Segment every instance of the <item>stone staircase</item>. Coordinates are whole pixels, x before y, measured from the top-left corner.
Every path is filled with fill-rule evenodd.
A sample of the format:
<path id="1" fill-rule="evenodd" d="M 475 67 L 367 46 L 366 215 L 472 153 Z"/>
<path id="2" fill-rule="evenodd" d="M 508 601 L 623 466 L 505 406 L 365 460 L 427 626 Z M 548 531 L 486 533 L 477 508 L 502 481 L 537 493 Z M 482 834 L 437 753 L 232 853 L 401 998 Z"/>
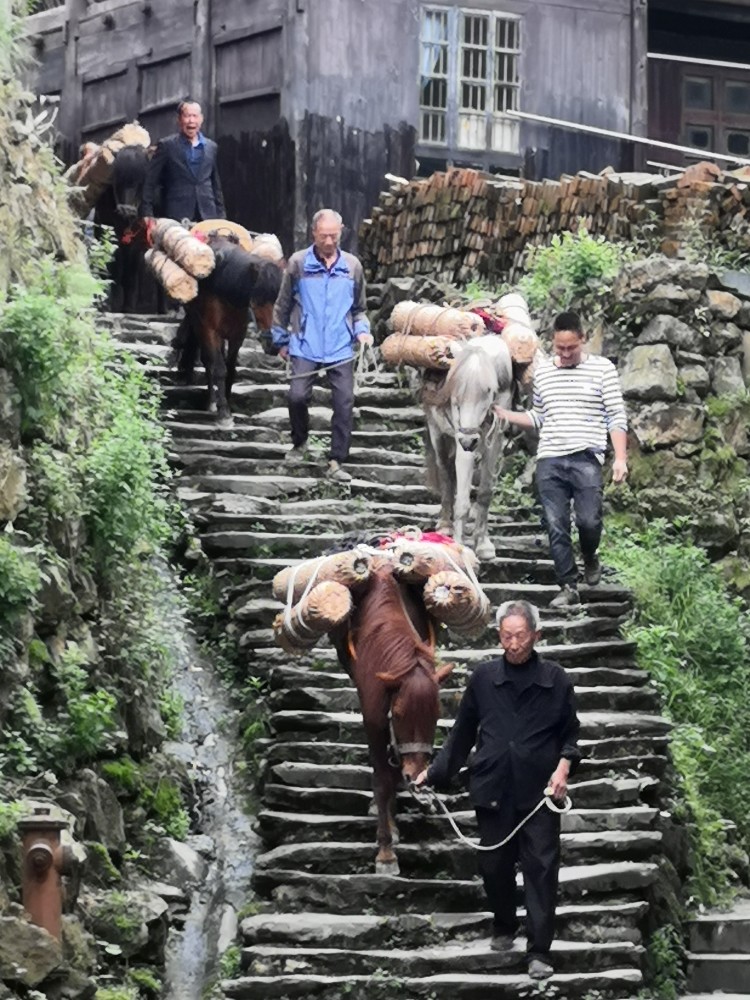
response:
<path id="1" fill-rule="evenodd" d="M 422 484 L 422 415 L 394 374 L 384 374 L 358 394 L 349 488 L 322 480 L 328 420 L 325 389 L 315 387 L 311 443 L 321 447 L 321 461 L 288 468 L 282 462 L 288 443 L 283 364 L 250 346 L 243 347 L 234 399 L 235 429 L 221 431 L 204 411 L 205 389 L 177 386 L 164 363 L 175 324 L 141 317 L 108 317 L 113 333 L 164 387 L 165 422 L 171 432 L 180 494 L 192 511 L 251 673 L 268 680 L 271 736 L 263 741 L 258 830 L 266 848 L 256 861 L 257 914 L 242 920 L 242 976 L 221 984 L 225 997 L 246 1000 L 273 998 L 485 1000 L 526 996 L 541 990 L 524 973 L 522 940 L 510 956 L 489 949 L 490 920 L 472 851 L 455 840 L 444 817 L 427 813 L 407 791 L 399 794 L 401 876 L 374 875 L 374 820 L 370 815 L 370 775 L 355 693 L 330 648 L 323 645 L 294 660 L 273 645 L 270 622 L 278 607 L 270 597 L 270 578 L 290 560 L 318 554 L 345 533 L 384 530 L 407 524 L 431 527 L 438 509 Z M 586 754 L 571 790 L 574 808 L 563 820 L 561 888 L 554 978 L 543 988 L 559 997 L 635 997 L 642 984 L 642 928 L 656 876 L 662 838 L 660 827 L 661 779 L 667 764 L 668 723 L 659 716 L 656 696 L 619 629 L 630 608 L 629 592 L 614 584 L 582 589 L 583 608 L 573 614 L 547 608 L 556 592 L 551 565 L 536 516 L 521 507 L 490 515 L 498 557 L 482 565 L 480 577 L 494 605 L 512 596 L 528 598 L 542 608 L 544 652 L 564 664 L 576 684 Z M 478 642 L 444 643 L 444 657 L 459 664 L 442 695 L 443 711 L 438 740 L 449 730 L 468 672 L 495 645 L 494 631 Z M 474 819 L 466 793 L 444 798 L 464 830 L 473 831 Z"/>
<path id="2" fill-rule="evenodd" d="M 688 987 L 695 992 L 687 1000 L 701 1000 L 709 994 L 717 995 L 715 991 L 722 991 L 718 996 L 728 1000 L 746 1000 L 750 995 L 750 899 L 735 904 L 731 910 L 723 913 L 702 915 L 690 921 L 690 951 L 688 955 Z"/>

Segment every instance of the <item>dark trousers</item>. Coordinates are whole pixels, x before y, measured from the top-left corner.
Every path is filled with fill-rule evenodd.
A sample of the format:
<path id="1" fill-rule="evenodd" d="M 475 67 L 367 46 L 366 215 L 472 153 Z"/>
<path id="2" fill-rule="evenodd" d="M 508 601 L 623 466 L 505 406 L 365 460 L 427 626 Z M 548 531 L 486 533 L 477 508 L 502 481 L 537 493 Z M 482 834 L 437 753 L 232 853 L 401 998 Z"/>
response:
<path id="1" fill-rule="evenodd" d="M 354 359 L 349 362 L 329 369 L 325 373 L 331 391 L 333 415 L 331 425 L 331 444 L 329 458 L 342 464 L 348 457 L 353 424 L 354 382 Z M 313 362 L 297 357 L 290 357 L 292 373 L 296 378 L 291 379 L 288 400 L 292 442 L 295 447 L 303 446 L 309 434 L 309 415 L 308 410 L 318 369 L 325 367 L 324 363 Z"/>
<path id="2" fill-rule="evenodd" d="M 542 458 L 537 462 L 536 479 L 557 580 L 560 585 L 577 585 L 577 571 L 571 537 L 571 500 L 574 510 L 583 560 L 590 560 L 597 552 L 602 532 L 602 468 L 596 456 L 590 452 L 583 451 L 557 458 Z"/>
<path id="3" fill-rule="evenodd" d="M 529 956 L 545 958 L 549 952 L 554 933 L 560 854 L 560 815 L 542 807 L 505 846 L 490 852 L 478 852 L 478 863 L 487 897 L 494 916 L 494 933 L 515 935 L 518 927 L 515 872 L 518 861 L 523 876 L 526 913 L 527 952 Z M 529 811 L 516 809 L 511 805 L 501 810 L 476 809 L 481 845 L 489 845 L 501 841 Z"/>

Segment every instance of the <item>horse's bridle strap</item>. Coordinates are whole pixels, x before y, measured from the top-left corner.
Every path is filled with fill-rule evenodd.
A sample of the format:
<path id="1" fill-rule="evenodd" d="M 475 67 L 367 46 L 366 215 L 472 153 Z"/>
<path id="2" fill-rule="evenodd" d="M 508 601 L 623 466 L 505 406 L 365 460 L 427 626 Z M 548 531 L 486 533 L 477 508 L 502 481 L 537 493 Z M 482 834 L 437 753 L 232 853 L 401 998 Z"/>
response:
<path id="1" fill-rule="evenodd" d="M 420 753 L 431 754 L 433 750 L 432 745 L 424 743 L 407 743 L 403 744 L 397 745 L 397 749 L 400 755 L 415 753 Z"/>

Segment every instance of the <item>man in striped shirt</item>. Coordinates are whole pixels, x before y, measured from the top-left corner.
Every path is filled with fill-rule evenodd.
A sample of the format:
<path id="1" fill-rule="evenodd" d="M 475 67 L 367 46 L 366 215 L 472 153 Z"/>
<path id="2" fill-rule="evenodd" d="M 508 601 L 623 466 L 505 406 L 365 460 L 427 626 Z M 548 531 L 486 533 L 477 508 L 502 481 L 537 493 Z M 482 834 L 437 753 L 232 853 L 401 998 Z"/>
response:
<path id="1" fill-rule="evenodd" d="M 564 312 L 557 316 L 553 329 L 553 356 L 540 363 L 534 378 L 533 410 L 517 412 L 495 407 L 499 417 L 519 426 L 536 429 L 540 436 L 536 477 L 560 593 L 551 603 L 552 608 L 579 604 L 577 585 L 578 573 L 572 546 L 570 508 L 572 500 L 584 564 L 584 577 L 587 584 L 597 585 L 601 577 L 601 565 L 597 554 L 602 530 L 602 468 L 608 433 L 614 450 L 613 482 L 623 482 L 627 475 L 626 445 L 627 419 L 616 369 L 608 359 L 585 352 L 585 336 L 579 316 L 574 312 Z"/>

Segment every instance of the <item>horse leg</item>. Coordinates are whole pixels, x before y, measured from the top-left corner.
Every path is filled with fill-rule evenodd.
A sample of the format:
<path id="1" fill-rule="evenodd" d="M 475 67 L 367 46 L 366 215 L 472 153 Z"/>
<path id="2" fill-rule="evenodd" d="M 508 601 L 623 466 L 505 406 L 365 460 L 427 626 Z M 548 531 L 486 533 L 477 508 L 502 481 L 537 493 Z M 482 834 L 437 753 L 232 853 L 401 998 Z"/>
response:
<path id="1" fill-rule="evenodd" d="M 450 467 L 446 461 L 445 452 L 444 436 L 428 417 L 427 460 L 430 471 L 434 473 L 437 487 L 441 500 L 441 505 L 436 530 L 449 535 L 453 529 L 453 513 L 454 485 Z"/>
<path id="2" fill-rule="evenodd" d="M 220 423 L 222 427 L 230 428 L 234 426 L 230 403 L 232 387 L 236 378 L 237 360 L 241 343 L 244 338 L 244 329 L 239 336 L 232 335 L 227 343 L 226 352 L 226 367 L 223 398 L 226 416 L 222 417 L 220 408 Z"/>
<path id="3" fill-rule="evenodd" d="M 466 451 L 457 440 L 456 444 L 455 465 L 456 478 L 453 538 L 458 542 L 463 542 L 471 501 L 471 489 L 474 464 L 474 453 Z"/>
<path id="4" fill-rule="evenodd" d="M 495 426 L 485 439 L 480 468 L 480 476 L 475 509 L 475 524 L 473 542 L 474 551 L 480 560 L 490 559 L 495 556 L 495 548 L 490 538 L 487 525 L 489 508 L 492 498 L 498 463 L 502 450 L 504 436 L 499 427 Z"/>
<path id="5" fill-rule="evenodd" d="M 378 849 L 375 860 L 376 874 L 399 875 L 398 859 L 394 850 L 394 836 L 397 832 L 394 819 L 396 787 L 399 775 L 398 771 L 391 766 L 388 760 L 388 741 L 387 730 L 368 731 L 368 741 L 370 748 L 370 757 L 373 774 L 373 786 L 374 800 L 377 812 L 377 832 L 376 836 Z"/>

